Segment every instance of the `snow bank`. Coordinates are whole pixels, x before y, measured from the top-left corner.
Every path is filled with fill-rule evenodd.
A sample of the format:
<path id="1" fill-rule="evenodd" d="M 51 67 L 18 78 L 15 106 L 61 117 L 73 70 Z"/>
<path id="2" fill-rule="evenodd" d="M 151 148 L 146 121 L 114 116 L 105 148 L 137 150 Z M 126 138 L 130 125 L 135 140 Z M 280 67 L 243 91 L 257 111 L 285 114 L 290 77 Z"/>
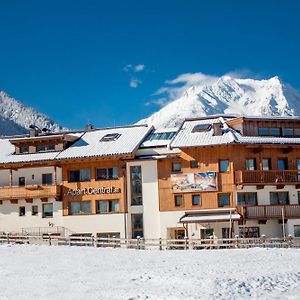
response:
<path id="1" fill-rule="evenodd" d="M 151 251 L 116 249 L 101 249 L 81 247 L 47 246 L 9 246 L 1 245 L 0 250 L 0 299 L 133 299 L 266 299 L 299 299 L 300 277 L 300 249 L 295 249 L 202 250 L 196 251 Z"/>

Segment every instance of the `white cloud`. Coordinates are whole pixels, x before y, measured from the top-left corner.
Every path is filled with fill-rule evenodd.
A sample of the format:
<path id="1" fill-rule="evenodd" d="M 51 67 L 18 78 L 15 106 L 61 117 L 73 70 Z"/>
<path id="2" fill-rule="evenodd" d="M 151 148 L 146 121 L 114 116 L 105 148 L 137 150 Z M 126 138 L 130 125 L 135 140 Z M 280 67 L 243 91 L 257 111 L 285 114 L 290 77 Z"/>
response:
<path id="1" fill-rule="evenodd" d="M 131 64 L 127 64 L 123 69 L 124 72 L 128 73 L 129 79 L 130 77 L 129 86 L 132 88 L 137 88 L 141 83 L 142 85 L 142 81 L 141 79 L 137 77 L 135 73 L 140 73 L 144 71 L 145 69 L 145 65 L 143 64 L 139 64 L 135 65 Z"/>
<path id="2" fill-rule="evenodd" d="M 156 98 L 146 102 L 145 105 L 149 106 L 154 104 L 162 107 L 178 98 L 182 97 L 187 90 L 193 86 L 210 85 L 217 81 L 221 76 L 208 75 L 200 72 L 195 73 L 185 73 L 181 74 L 174 79 L 165 81 L 165 85 L 157 90 L 153 95 Z M 258 79 L 263 76 L 255 74 L 250 71 L 246 69 L 236 70 L 225 74 L 222 76 L 229 76 L 233 78 L 249 78 Z"/>
<path id="3" fill-rule="evenodd" d="M 142 81 L 139 79 L 134 77 L 133 76 L 130 80 L 129 86 L 132 88 L 137 88 L 141 83 L 142 85 Z"/>
<path id="4" fill-rule="evenodd" d="M 218 79 L 216 76 L 208 75 L 199 72 L 197 73 L 185 73 L 180 75 L 174 79 L 165 81 L 166 85 L 157 90 L 154 94 L 154 96 L 160 96 L 160 100 L 164 96 L 165 101 L 155 101 L 155 99 L 151 102 L 156 105 L 163 106 L 168 103 L 183 96 L 187 89 L 195 85 L 200 86 L 198 85 L 203 85 L 212 83 Z"/>
<path id="5" fill-rule="evenodd" d="M 128 72 L 132 69 L 132 65 L 130 64 L 126 64 L 128 65 L 124 66 L 123 71 Z"/>
<path id="6" fill-rule="evenodd" d="M 142 72 L 144 70 L 145 66 L 144 64 L 137 64 L 139 65 L 135 65 L 134 68 L 134 72 Z"/>

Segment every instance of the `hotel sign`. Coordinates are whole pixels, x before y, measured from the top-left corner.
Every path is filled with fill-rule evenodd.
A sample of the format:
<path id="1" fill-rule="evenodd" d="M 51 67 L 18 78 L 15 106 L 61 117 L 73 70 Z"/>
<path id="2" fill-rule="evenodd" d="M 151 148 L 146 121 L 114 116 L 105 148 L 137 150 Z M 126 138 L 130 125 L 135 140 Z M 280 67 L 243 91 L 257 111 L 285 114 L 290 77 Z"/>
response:
<path id="1" fill-rule="evenodd" d="M 69 188 L 65 194 L 65 196 L 72 196 L 89 195 L 108 194 L 110 194 L 121 193 L 121 189 L 117 187 L 102 187 L 98 188 L 88 187 L 90 188 L 76 189 L 71 189 Z"/>
<path id="2" fill-rule="evenodd" d="M 215 172 L 199 172 L 197 173 L 189 173 L 175 174 L 171 174 L 171 176 L 172 188 L 174 192 L 199 192 L 216 191 L 218 190 L 217 179 L 217 173 Z"/>

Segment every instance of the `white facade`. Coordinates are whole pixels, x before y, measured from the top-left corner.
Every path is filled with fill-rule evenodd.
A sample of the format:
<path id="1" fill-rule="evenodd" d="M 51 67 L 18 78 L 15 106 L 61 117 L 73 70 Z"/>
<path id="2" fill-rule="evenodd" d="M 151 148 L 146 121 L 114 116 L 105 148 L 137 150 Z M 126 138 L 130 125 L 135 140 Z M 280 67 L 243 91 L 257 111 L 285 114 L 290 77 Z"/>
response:
<path id="1" fill-rule="evenodd" d="M 258 227 L 259 229 L 260 235 L 264 235 L 268 237 L 281 237 L 290 235 L 293 236 L 295 235 L 294 226 L 296 225 L 300 225 L 300 219 L 288 219 L 286 224 L 282 225 L 278 220 L 267 220 L 266 224 L 259 224 L 258 220 L 247 220 L 245 226 L 248 227 Z M 296 189 L 295 185 L 285 185 L 283 189 L 277 189 L 276 186 L 266 186 L 262 189 L 256 189 L 256 186 L 246 186 L 241 190 L 236 191 L 243 193 L 249 192 L 253 192 L 257 193 L 257 205 L 271 205 L 270 198 L 270 192 L 288 192 L 289 196 L 289 202 L 292 206 L 292 204 L 299 204 L 298 195 L 299 189 Z"/>
<path id="2" fill-rule="evenodd" d="M 48 228 L 59 226 L 63 226 L 62 203 L 53 197 L 48 198 L 48 202 L 42 202 L 42 200 L 38 198 L 34 198 L 29 201 L 19 197 L 16 204 L 9 200 L 2 200 L 2 204 L 0 206 L 0 232 L 5 232 L 20 233 L 25 230 L 35 227 L 36 228 Z M 22 191 L 35 193 L 27 187 L 42 185 L 42 174 L 52 174 L 52 179 L 54 184 L 55 171 L 58 185 L 61 183 L 61 168 L 56 167 L 56 171 L 54 167 L 41 167 L 39 168 L 25 168 L 14 170 L 12 172 L 12 189 L 18 190 L 19 186 L 19 177 L 25 177 L 25 186 Z M 0 170 L 0 193 L 7 193 L 10 183 L 10 170 Z M 44 206 L 51 203 L 53 206 L 53 217 L 45 217 L 44 210 Z M 33 214 L 32 209 L 33 206 L 37 206 L 37 214 Z M 20 213 L 20 208 L 25 209 L 25 212 Z"/>
<path id="3" fill-rule="evenodd" d="M 33 228 L 50 228 L 58 226 L 63 226 L 62 206 L 62 202 L 50 198 L 47 203 L 43 203 L 40 199 L 33 199 L 32 203 L 28 203 L 24 200 L 18 200 L 18 204 L 13 204 L 8 200 L 3 201 L 3 203 L 0 207 L 0 232 L 19 233 L 26 231 L 33 230 Z M 53 217 L 43 217 L 43 205 L 48 204 L 53 203 Z M 38 215 L 32 215 L 32 206 L 38 206 Z M 25 215 L 20 216 L 19 211 L 20 207 L 25 207 Z"/>

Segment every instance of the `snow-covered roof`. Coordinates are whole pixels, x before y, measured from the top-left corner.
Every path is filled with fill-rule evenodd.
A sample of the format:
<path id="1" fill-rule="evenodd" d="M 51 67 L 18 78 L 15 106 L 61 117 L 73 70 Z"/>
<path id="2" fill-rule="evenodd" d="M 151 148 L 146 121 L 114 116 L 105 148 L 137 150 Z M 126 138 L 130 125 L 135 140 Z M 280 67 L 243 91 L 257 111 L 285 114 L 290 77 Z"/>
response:
<path id="1" fill-rule="evenodd" d="M 300 144 L 300 138 L 294 137 L 273 137 L 253 136 L 243 136 L 240 134 L 236 132 L 235 133 L 236 139 L 236 143 L 245 144 L 288 144 L 286 145 L 293 144 Z"/>
<path id="2" fill-rule="evenodd" d="M 203 146 L 212 145 L 229 144 L 235 142 L 235 138 L 230 130 L 224 131 L 222 135 L 214 135 L 214 130 L 212 126 L 206 131 L 200 132 L 196 132 L 198 131 L 193 132 L 195 126 L 202 125 L 212 125 L 216 123 L 222 124 L 225 121 L 221 118 L 217 118 L 215 119 L 197 120 L 189 121 L 185 121 L 177 134 L 171 143 L 171 147 L 174 148 Z"/>
<path id="3" fill-rule="evenodd" d="M 20 154 L 15 154 L 15 148 L 8 138 L 0 139 L 0 164 L 4 164 L 23 163 L 43 161 L 81 158 L 105 156 L 114 156 L 131 154 L 136 150 L 142 141 L 153 128 L 143 125 L 136 125 L 134 126 L 119 127 L 111 128 L 99 129 L 83 132 L 71 133 L 75 136 L 79 138 L 75 143 L 65 150 L 59 151 L 55 151 Z"/>
<path id="4" fill-rule="evenodd" d="M 250 136 L 244 136 L 232 128 L 229 127 L 226 122 L 222 117 L 214 119 L 198 120 L 186 120 L 183 124 L 181 128 L 171 143 L 172 148 L 179 147 L 177 148 L 192 147 L 209 146 L 213 145 L 234 144 L 280 144 L 293 145 L 300 144 L 300 137 L 292 137 Z M 206 130 L 201 131 L 203 132 L 198 132 L 194 130 L 195 126 L 208 125 L 212 125 L 218 123 L 222 126 L 222 135 L 214 135 L 214 130 L 212 126 Z M 206 126 L 201 126 L 204 128 Z"/>
<path id="5" fill-rule="evenodd" d="M 36 153 L 20 154 L 15 155 L 13 154 L 7 156 L 2 159 L 1 159 L 0 163 L 5 164 L 21 163 L 32 162 L 36 162 L 54 160 L 56 157 L 60 152 L 58 151 L 52 151 L 54 152 L 40 152 Z"/>
<path id="6" fill-rule="evenodd" d="M 100 129 L 91 131 L 87 131 L 80 139 L 71 146 L 57 155 L 56 159 L 70 159 L 94 157 L 109 156 L 115 156 L 132 154 L 137 148 L 145 137 L 153 128 L 145 125 L 136 125 L 134 126 L 118 127 L 112 128 Z M 113 137 L 115 134 L 115 138 L 109 141 L 104 141 L 103 138 L 106 139 L 106 137 Z"/>

